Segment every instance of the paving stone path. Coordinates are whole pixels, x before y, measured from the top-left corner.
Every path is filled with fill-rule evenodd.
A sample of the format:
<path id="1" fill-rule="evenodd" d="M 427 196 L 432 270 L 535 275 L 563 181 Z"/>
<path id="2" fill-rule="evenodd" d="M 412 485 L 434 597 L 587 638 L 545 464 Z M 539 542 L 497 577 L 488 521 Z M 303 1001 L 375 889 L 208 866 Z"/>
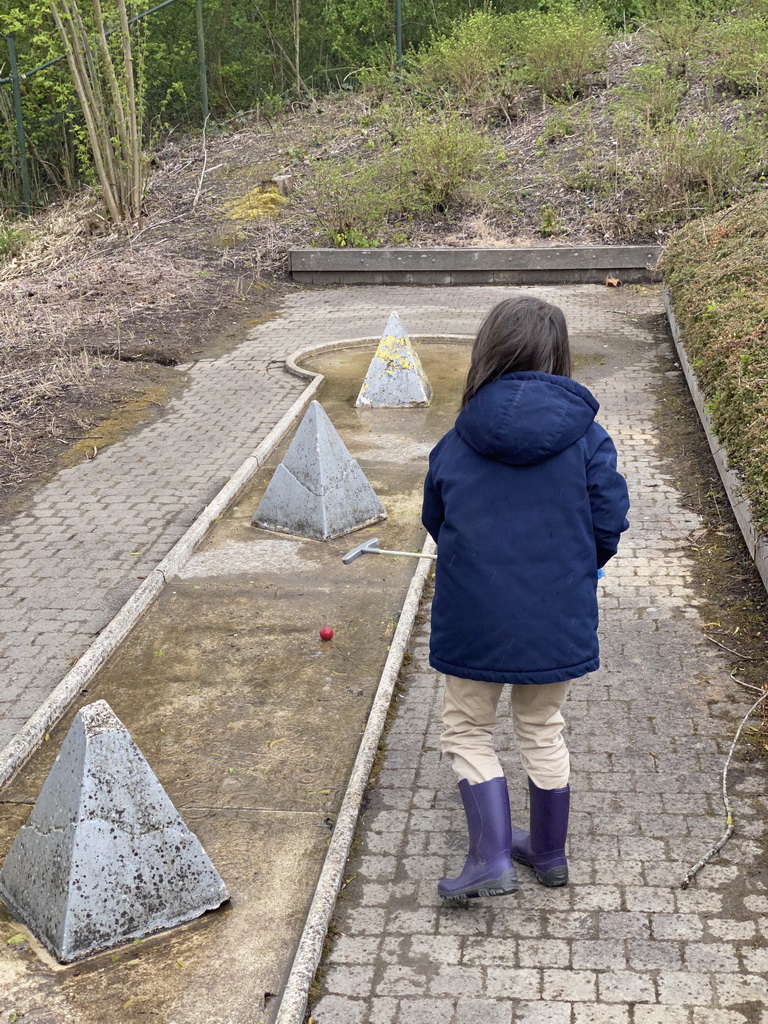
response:
<path id="1" fill-rule="evenodd" d="M 520 894 L 454 909 L 437 904 L 435 880 L 460 869 L 465 843 L 462 815 L 452 775 L 438 757 L 440 688 L 426 661 L 427 626 L 418 627 L 399 711 L 389 734 L 387 757 L 362 825 L 361 851 L 348 870 L 358 878 L 345 889 L 314 1013 L 316 1024 L 499 1024 L 768 1024 L 768 895 L 764 848 L 766 797 L 761 768 L 737 763 L 732 777 L 739 834 L 686 892 L 677 887 L 687 867 L 721 834 L 720 773 L 730 739 L 748 700 L 735 690 L 721 655 L 703 639 L 686 537 L 698 522 L 685 510 L 657 449 L 650 382 L 658 372 L 659 345 L 642 324 L 662 309 L 655 289 L 620 292 L 592 286 L 532 289 L 565 309 L 572 334 L 607 350 L 626 344 L 636 354 L 623 366 L 589 381 L 603 403 L 602 419 L 617 441 L 633 497 L 632 529 L 601 587 L 604 667 L 575 686 L 568 708 L 573 765 L 572 883 L 566 890 L 544 890 L 523 870 Z M 158 418 L 80 466 L 63 471 L 0 529 L 0 749 L 8 742 L 105 624 L 302 391 L 303 384 L 278 366 L 288 352 L 324 341 L 379 334 L 391 310 L 397 309 L 411 334 L 472 334 L 484 313 L 513 288 L 358 288 L 294 292 L 275 319 L 253 330 L 233 353 L 194 365 L 185 391 Z M 522 820 L 524 783 L 505 720 L 500 735 L 516 818 Z"/>
<path id="2" fill-rule="evenodd" d="M 188 373 L 188 386 L 157 420 L 131 432 L 123 441 L 101 451 L 96 459 L 62 471 L 33 497 L 24 510 L 0 523 L 0 751 L 5 747 L 98 634 L 305 388 L 305 382 L 286 373 L 281 364 L 291 352 L 326 341 L 380 335 L 392 309 L 396 307 L 411 334 L 451 333 L 472 334 L 487 309 L 511 290 L 498 288 L 357 287 L 294 292 L 285 303 L 278 316 L 247 333 L 246 340 L 232 352 L 214 360 L 200 360 Z M 645 308 L 644 299 L 628 295 L 618 303 L 613 292 L 595 287 L 538 290 L 555 301 L 567 300 L 572 330 L 588 330 L 595 308 Z M 606 314 L 620 325 L 621 315 Z"/>
<path id="3" fill-rule="evenodd" d="M 631 527 L 601 586 L 603 668 L 575 684 L 567 706 L 568 738 L 572 754 L 571 885 L 548 891 L 521 867 L 521 890 L 514 896 L 476 901 L 460 906 L 441 905 L 435 890 L 438 878 L 459 873 L 467 845 L 463 816 L 452 772 L 439 758 L 441 680 L 428 666 L 428 622 L 417 628 L 397 714 L 388 733 L 386 757 L 360 828 L 360 849 L 346 870 L 351 879 L 339 903 L 312 1013 L 317 1024 L 768 1024 L 768 874 L 765 851 L 767 796 L 763 766 L 734 760 L 732 787 L 738 834 L 685 892 L 678 886 L 687 869 L 722 835 L 721 772 L 730 741 L 751 700 L 733 685 L 724 658 L 703 636 L 687 535 L 700 524 L 684 506 L 658 447 L 651 382 L 662 371 L 657 364 L 661 345 L 649 345 L 630 365 L 589 382 L 602 402 L 601 420 L 615 438 L 632 497 Z M 524 776 L 515 751 L 508 717 L 502 719 L 498 740 L 508 774 L 514 821 L 527 822 Z M 626 305 L 593 292 L 592 327 L 611 331 L 619 326 L 609 308 Z M 573 314 L 579 293 L 560 291 L 560 301 L 577 332 L 584 329 Z M 647 297 L 648 311 L 657 309 L 656 296 Z"/>

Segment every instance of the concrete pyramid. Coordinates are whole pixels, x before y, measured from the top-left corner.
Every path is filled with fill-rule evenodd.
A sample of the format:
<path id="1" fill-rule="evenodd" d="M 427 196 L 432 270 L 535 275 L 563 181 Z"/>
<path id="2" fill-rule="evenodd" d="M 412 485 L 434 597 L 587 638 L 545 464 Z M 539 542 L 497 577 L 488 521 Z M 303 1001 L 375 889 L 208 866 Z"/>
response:
<path id="1" fill-rule="evenodd" d="M 392 311 L 356 401 L 356 406 L 373 408 L 426 406 L 430 403 L 432 391 L 419 359 L 397 313 Z"/>
<path id="2" fill-rule="evenodd" d="M 69 962 L 133 939 L 192 920 L 228 899 L 226 886 L 195 835 L 188 829 L 127 730 L 103 699 L 79 710 L 30 816 L 18 834 L 0 871 L 0 894 L 12 911 L 62 962 Z"/>
<path id="3" fill-rule="evenodd" d="M 314 400 L 310 405 L 281 464 L 277 468 L 262 500 L 253 517 L 253 522 L 261 528 L 324 540 L 331 539 L 386 518 L 386 512 L 355 459 L 351 455 L 320 404 Z"/>

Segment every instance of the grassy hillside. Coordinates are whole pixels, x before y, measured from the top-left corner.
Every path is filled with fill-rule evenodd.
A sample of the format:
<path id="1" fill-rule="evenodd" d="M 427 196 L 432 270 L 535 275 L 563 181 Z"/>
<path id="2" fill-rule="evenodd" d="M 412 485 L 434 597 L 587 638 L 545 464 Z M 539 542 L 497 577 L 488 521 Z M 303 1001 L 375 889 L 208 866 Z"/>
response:
<path id="1" fill-rule="evenodd" d="M 296 197 L 280 216 L 293 241 L 358 246 L 431 242 L 497 244 L 548 240 L 574 243 L 659 240 L 687 220 L 709 213 L 764 185 L 768 162 L 768 2 L 758 0 L 709 19 L 693 15 L 686 5 L 667 4 L 667 14 L 632 33 L 610 34 L 598 12 L 564 4 L 553 13 L 496 14 L 481 11 L 458 25 L 453 34 L 410 56 L 402 73 L 376 67 L 359 73 L 359 91 L 348 101 L 344 145 L 323 150 L 326 139 L 308 138 L 301 153 Z"/>
<path id="2" fill-rule="evenodd" d="M 732 465 L 742 473 L 759 530 L 768 531 L 768 192 L 764 191 L 748 197 L 726 211 L 691 223 L 671 239 L 664 258 L 665 277 L 687 350 L 708 405 L 718 437 L 725 446 Z"/>

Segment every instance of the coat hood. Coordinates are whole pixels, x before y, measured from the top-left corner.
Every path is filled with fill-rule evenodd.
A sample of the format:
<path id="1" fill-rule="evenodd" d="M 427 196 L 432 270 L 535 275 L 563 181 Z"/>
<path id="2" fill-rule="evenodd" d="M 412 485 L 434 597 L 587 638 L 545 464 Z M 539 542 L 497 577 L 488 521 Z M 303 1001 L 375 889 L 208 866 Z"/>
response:
<path id="1" fill-rule="evenodd" d="M 455 429 L 464 442 L 482 456 L 513 465 L 532 465 L 564 450 L 584 435 L 594 419 L 600 405 L 586 387 L 569 378 L 532 371 L 505 374 L 480 389 L 458 416 Z"/>

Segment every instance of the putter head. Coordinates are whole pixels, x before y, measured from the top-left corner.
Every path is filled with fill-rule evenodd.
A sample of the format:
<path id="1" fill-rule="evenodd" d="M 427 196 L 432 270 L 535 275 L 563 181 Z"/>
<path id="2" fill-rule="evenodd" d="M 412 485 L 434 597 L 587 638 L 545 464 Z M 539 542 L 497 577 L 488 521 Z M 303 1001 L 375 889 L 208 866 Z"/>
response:
<path id="1" fill-rule="evenodd" d="M 352 549 L 342 556 L 342 561 L 345 565 L 349 564 L 366 553 L 373 553 L 377 552 L 379 545 L 379 538 L 373 538 Z"/>

